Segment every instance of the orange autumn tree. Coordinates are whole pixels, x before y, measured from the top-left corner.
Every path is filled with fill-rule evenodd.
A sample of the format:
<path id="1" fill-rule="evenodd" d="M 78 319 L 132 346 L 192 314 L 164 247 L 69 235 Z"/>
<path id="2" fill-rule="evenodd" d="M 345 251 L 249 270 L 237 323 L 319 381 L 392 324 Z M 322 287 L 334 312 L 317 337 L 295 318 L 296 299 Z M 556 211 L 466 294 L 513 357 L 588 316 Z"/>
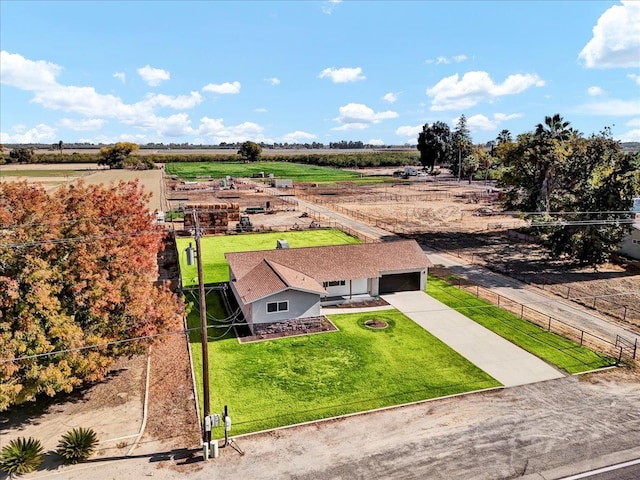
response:
<path id="1" fill-rule="evenodd" d="M 157 255 L 162 247 L 162 229 L 155 225 L 147 207 L 148 196 L 137 182 L 123 182 L 109 187 L 80 184 L 62 188 L 49 196 L 42 187 L 15 182 L 0 182 L 0 411 L 43 394 L 52 396 L 59 392 L 68 392 L 85 381 L 96 381 L 104 377 L 117 357 L 141 353 L 152 339 L 117 343 L 95 348 L 93 346 L 180 329 L 183 308 L 181 300 L 170 291 L 152 284 L 157 277 Z"/>

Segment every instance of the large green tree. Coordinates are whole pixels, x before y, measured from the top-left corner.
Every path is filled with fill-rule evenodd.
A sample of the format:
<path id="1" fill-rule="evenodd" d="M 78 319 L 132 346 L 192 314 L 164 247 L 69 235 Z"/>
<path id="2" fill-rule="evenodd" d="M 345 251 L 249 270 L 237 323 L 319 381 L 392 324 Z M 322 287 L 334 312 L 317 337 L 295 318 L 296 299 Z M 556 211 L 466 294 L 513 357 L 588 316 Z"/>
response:
<path id="1" fill-rule="evenodd" d="M 254 142 L 250 141 L 246 141 L 241 144 L 240 150 L 239 148 L 238 153 L 242 158 L 242 159 L 246 161 L 258 161 L 262 153 L 262 147 L 258 144 Z"/>
<path id="2" fill-rule="evenodd" d="M 538 223 L 549 223 L 536 231 L 556 256 L 567 255 L 581 264 L 595 266 L 608 260 L 621 240 L 630 230 L 630 226 L 623 221 L 628 221 L 630 214 L 613 212 L 628 212 L 633 198 L 640 194 L 640 154 L 623 153 L 620 144 L 612 138 L 608 129 L 586 139 L 576 131 L 569 128 L 569 124 L 558 115 L 545 118 L 545 123 L 537 126 L 534 132 L 522 134 L 512 146 L 503 143 L 504 167 L 501 183 L 505 188 L 504 204 L 507 209 L 529 212 Z"/>
<path id="3" fill-rule="evenodd" d="M 2 182 L 0 188 L 0 330 L 0 380 L 0 412 L 12 405 L 31 400 L 42 394 L 53 396 L 60 391 L 68 392 L 85 381 L 103 379 L 116 357 L 141 352 L 150 341 L 115 343 L 97 348 L 93 346 L 179 329 L 183 308 L 181 301 L 168 290 L 153 285 L 157 275 L 157 253 L 162 247 L 163 232 L 154 224 L 147 205 L 148 196 L 136 182 L 120 183 L 112 187 L 80 185 L 61 188 L 51 196 L 42 187 L 16 182 Z"/>
<path id="4" fill-rule="evenodd" d="M 466 115 L 462 114 L 457 121 L 456 126 L 451 136 L 451 147 L 449 151 L 449 161 L 451 172 L 458 177 L 458 180 L 465 176 L 464 167 L 467 166 L 467 169 L 476 163 L 475 159 L 467 157 L 472 156 L 474 149 L 473 141 L 467 123 Z"/>
<path id="5" fill-rule="evenodd" d="M 418 139 L 417 148 L 420 152 L 420 161 L 424 168 L 429 168 L 432 172 L 436 164 L 440 164 L 446 159 L 451 146 L 451 133 L 447 124 L 438 120 L 432 124 L 425 124 L 419 134 Z"/>
<path id="6" fill-rule="evenodd" d="M 129 142 L 119 142 L 113 145 L 100 148 L 98 164 L 108 166 L 113 169 L 134 169 L 139 170 L 156 168 L 153 162 L 143 156 L 137 155 L 139 148 L 137 144 Z"/>

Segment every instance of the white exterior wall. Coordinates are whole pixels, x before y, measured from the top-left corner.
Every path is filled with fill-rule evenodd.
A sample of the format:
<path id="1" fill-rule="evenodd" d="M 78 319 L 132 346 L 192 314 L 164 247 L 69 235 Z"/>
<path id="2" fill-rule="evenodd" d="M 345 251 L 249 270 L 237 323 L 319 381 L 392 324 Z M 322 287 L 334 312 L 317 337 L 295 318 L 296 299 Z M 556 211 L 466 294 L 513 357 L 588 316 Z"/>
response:
<path id="1" fill-rule="evenodd" d="M 252 303 L 252 323 L 256 324 L 261 323 L 269 323 L 298 318 L 312 317 L 321 315 L 320 299 L 320 295 L 312 293 L 295 290 L 285 290 L 285 291 L 263 298 Z M 279 312 L 267 313 L 267 303 L 289 301 L 289 310 L 284 312 Z"/>
<path id="2" fill-rule="evenodd" d="M 625 255 L 635 259 L 640 259 L 640 229 L 633 227 L 631 234 L 624 238 L 622 242 L 619 245 L 619 251 Z"/>
<path id="3" fill-rule="evenodd" d="M 355 295 L 368 294 L 369 292 L 369 282 L 367 278 L 361 278 L 363 279 L 346 280 L 344 285 L 325 287 L 325 289 L 328 293 L 328 297 Z"/>

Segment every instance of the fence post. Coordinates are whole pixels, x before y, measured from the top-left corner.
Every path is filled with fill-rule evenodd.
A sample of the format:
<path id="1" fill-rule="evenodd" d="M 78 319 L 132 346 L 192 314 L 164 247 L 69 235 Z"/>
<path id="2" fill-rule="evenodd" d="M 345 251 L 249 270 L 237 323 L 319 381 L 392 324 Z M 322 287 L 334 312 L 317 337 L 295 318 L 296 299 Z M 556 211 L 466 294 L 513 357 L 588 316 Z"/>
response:
<path id="1" fill-rule="evenodd" d="M 625 304 L 624 308 L 623 321 L 627 320 L 626 319 L 627 311 L 627 307 Z"/>
<path id="2" fill-rule="evenodd" d="M 476 285 L 476 297 L 479 298 L 479 285 Z"/>
<path id="3" fill-rule="evenodd" d="M 633 358 L 635 361 L 636 357 L 638 342 L 638 338 L 636 338 L 634 343 Z"/>
<path id="4" fill-rule="evenodd" d="M 497 303 L 498 308 L 500 305 L 500 295 L 498 294 Z"/>
<path id="5" fill-rule="evenodd" d="M 520 318 L 523 319 L 523 316 L 524 304 L 521 304 L 521 313 Z"/>
<path id="6" fill-rule="evenodd" d="M 552 318 L 553 317 L 549 316 L 548 323 L 548 331 L 552 330 L 551 329 L 551 322 Z"/>
<path id="7" fill-rule="evenodd" d="M 583 341 L 584 331 L 581 330 L 581 335 L 580 344 L 581 348 L 583 345 Z"/>
<path id="8" fill-rule="evenodd" d="M 617 361 L 616 366 L 620 364 L 622 355 L 622 347 L 619 347 L 619 353 Z"/>
<path id="9" fill-rule="evenodd" d="M 569 299 L 570 295 L 570 288 L 572 287 L 567 287 L 567 294 L 566 298 Z"/>
<path id="10" fill-rule="evenodd" d="M 592 308 L 595 309 L 596 305 L 596 302 L 597 298 L 598 297 L 594 296 L 593 304 Z"/>

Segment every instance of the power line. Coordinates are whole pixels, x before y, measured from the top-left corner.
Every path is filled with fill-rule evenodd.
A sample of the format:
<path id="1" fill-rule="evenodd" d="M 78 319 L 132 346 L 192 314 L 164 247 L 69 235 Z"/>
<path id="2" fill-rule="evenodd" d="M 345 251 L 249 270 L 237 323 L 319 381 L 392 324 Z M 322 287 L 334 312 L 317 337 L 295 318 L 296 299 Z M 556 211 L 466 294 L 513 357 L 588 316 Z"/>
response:
<path id="1" fill-rule="evenodd" d="M 158 235 L 163 236 L 167 234 L 167 232 L 163 230 L 162 231 L 156 230 L 145 230 L 143 231 L 111 234 L 79 237 L 74 237 L 55 239 L 50 239 L 28 242 L 6 243 L 0 243 L 0 248 L 13 248 L 37 246 L 52 244 L 61 244 L 79 242 L 84 241 L 101 240 L 148 235 Z"/>

